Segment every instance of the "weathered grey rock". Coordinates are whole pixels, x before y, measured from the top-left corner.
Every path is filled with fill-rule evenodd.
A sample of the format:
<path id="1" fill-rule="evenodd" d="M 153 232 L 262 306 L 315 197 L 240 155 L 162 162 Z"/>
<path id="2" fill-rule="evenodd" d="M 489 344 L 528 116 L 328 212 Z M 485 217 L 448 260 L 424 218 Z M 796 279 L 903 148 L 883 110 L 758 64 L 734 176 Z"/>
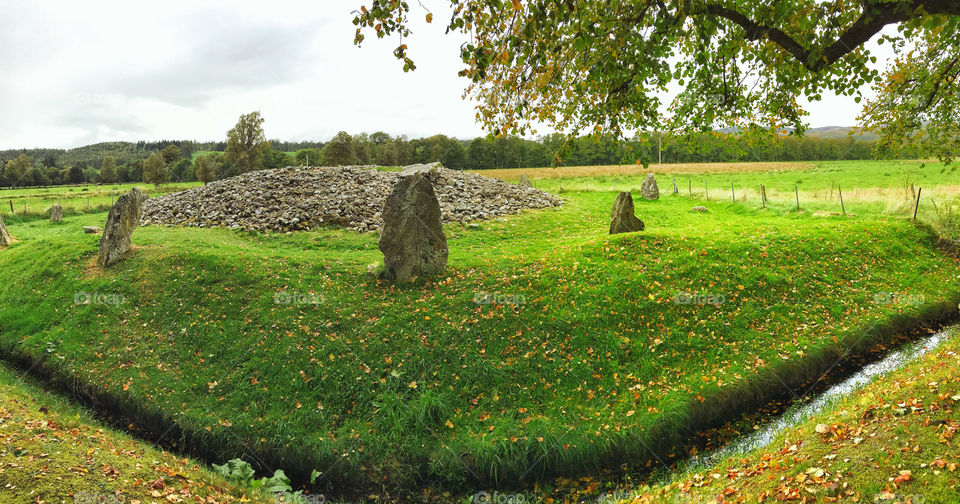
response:
<path id="1" fill-rule="evenodd" d="M 2 216 L 0 216 L 0 247 L 8 247 L 12 243 L 12 239 L 3 221 Z"/>
<path id="2" fill-rule="evenodd" d="M 94 226 L 84 226 L 83 229 L 84 233 L 89 234 L 98 234 L 103 231 L 102 230 L 101 228 Z"/>
<path id="3" fill-rule="evenodd" d="M 445 269 L 448 257 L 448 249 L 441 222 L 441 208 L 430 179 L 423 172 L 401 178 L 387 198 L 382 211 L 384 223 L 378 247 L 384 255 L 385 270 L 382 275 L 384 279 L 408 282 L 418 276 L 428 276 L 442 273 Z"/>
<path id="4" fill-rule="evenodd" d="M 133 188 L 130 192 L 120 195 L 109 213 L 99 245 L 99 253 L 97 259 L 99 265 L 105 267 L 110 266 L 120 261 L 123 257 L 132 247 L 132 233 L 139 223 L 142 215 L 142 205 L 147 198 L 139 189 Z"/>
<path id="5" fill-rule="evenodd" d="M 645 178 L 641 185 L 641 196 L 648 200 L 657 200 L 659 197 L 660 191 L 654 176 L 651 172 Z"/>
<path id="6" fill-rule="evenodd" d="M 520 175 L 520 179 L 518 183 L 518 185 L 519 185 L 523 187 L 528 187 L 532 188 L 533 186 L 531 182 L 525 175 L 526 174 L 521 173 Z"/>
<path id="7" fill-rule="evenodd" d="M 381 213 L 386 199 L 403 175 L 395 171 L 381 171 L 358 167 L 297 167 L 272 170 L 255 171 L 215 182 L 189 190 L 152 198 L 144 203 L 141 225 L 153 224 L 235 228 L 252 231 L 287 232 L 334 226 L 369 232 L 381 229 L 383 221 Z M 541 190 L 526 188 L 502 180 L 451 169 L 442 169 L 438 173 L 429 175 L 441 207 L 442 223 L 467 223 L 519 213 L 525 210 L 558 206 L 563 203 L 559 197 Z"/>
<path id="8" fill-rule="evenodd" d="M 690 210 L 693 212 L 701 213 L 705 213 L 709 211 L 708 210 L 705 206 L 695 206 Z"/>
<path id="9" fill-rule="evenodd" d="M 54 204 L 50 210 L 50 221 L 53 223 L 58 223 L 62 221 L 63 214 L 63 210 L 61 204 Z"/>
<path id="10" fill-rule="evenodd" d="M 441 162 L 432 162 L 434 163 L 422 164 L 417 164 L 405 166 L 401 171 L 401 175 L 409 175 L 419 173 L 439 173 L 443 168 Z"/>
<path id="11" fill-rule="evenodd" d="M 612 209 L 609 234 L 615 234 L 642 231 L 645 227 L 643 222 L 635 216 L 632 196 L 630 192 L 621 192 L 617 196 Z"/>

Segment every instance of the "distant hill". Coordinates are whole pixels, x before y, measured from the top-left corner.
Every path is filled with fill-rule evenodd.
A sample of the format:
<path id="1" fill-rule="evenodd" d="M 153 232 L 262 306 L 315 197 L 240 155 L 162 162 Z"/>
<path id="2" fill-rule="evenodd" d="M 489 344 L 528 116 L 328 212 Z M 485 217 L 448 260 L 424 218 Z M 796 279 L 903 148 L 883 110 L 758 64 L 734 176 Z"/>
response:
<path id="1" fill-rule="evenodd" d="M 108 156 L 113 156 L 119 165 L 146 158 L 159 151 L 164 147 L 173 144 L 179 147 L 183 156 L 189 158 L 196 152 L 215 151 L 221 152 L 225 150 L 225 142 L 177 140 L 161 140 L 163 141 L 113 142 L 105 142 L 69 149 L 49 149 L 45 148 L 0 150 L 0 167 L 7 160 L 13 159 L 22 153 L 31 156 L 38 164 L 51 157 L 55 166 L 64 167 L 79 164 L 95 167 L 99 167 L 103 159 Z M 324 142 L 293 142 L 269 140 L 275 151 L 292 152 L 302 148 L 323 148 Z"/>
<path id="2" fill-rule="evenodd" d="M 827 127 L 812 128 L 807 131 L 806 135 L 819 138 L 830 139 L 846 138 L 853 131 L 858 131 L 852 136 L 859 140 L 864 140 L 868 141 L 877 140 L 879 137 L 872 132 L 862 133 L 853 127 L 837 126 L 825 126 Z"/>
<path id="3" fill-rule="evenodd" d="M 70 166 L 82 163 L 91 166 L 99 166 L 103 159 L 108 156 L 112 156 L 117 159 L 118 163 L 126 163 L 138 159 L 145 159 L 158 150 L 155 146 L 149 146 L 143 142 L 134 143 L 130 142 L 104 142 L 71 149 L 47 149 L 43 148 L 29 149 L 14 149 L 0 151 L 0 160 L 12 159 L 21 154 L 26 154 L 38 162 L 42 162 L 48 158 L 52 158 L 57 166 Z"/>

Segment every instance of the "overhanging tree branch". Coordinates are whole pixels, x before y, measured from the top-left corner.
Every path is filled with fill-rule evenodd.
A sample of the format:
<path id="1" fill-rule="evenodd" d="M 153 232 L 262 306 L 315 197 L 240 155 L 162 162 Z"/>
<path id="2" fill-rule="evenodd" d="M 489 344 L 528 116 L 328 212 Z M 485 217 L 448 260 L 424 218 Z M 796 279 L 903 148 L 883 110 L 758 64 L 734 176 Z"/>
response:
<path id="1" fill-rule="evenodd" d="M 705 11 L 709 14 L 724 18 L 740 26 L 745 32 L 748 39 L 755 40 L 766 38 L 778 45 L 811 71 L 815 72 L 827 67 L 862 45 L 888 25 L 905 21 L 918 16 L 918 12 L 924 15 L 947 14 L 960 15 L 960 2 L 948 0 L 914 0 L 905 2 L 881 3 L 874 0 L 865 0 L 861 3 L 863 11 L 856 21 L 835 41 L 819 51 L 815 48 L 806 48 L 784 32 L 778 28 L 764 25 L 754 21 L 738 11 L 718 4 L 705 4 Z"/>

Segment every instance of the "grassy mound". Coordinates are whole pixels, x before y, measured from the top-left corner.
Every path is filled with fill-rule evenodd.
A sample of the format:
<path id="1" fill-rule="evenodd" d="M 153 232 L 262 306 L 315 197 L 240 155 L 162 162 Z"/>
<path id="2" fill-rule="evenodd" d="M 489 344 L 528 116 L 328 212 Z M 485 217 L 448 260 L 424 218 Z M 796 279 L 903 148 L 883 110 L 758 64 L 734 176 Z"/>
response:
<path id="1" fill-rule="evenodd" d="M 225 481 L 191 460 L 173 456 L 101 425 L 86 412 L 26 382 L 5 367 L 0 367 L 0 437 L 3 447 L 0 452 L 0 502 L 62 503 L 141 502 L 203 502 L 211 504 L 244 502 L 261 503 L 274 502 L 258 491 L 243 489 Z"/>
<path id="2" fill-rule="evenodd" d="M 775 502 L 807 500 L 821 502 L 915 502 L 943 503 L 960 501 L 957 471 L 960 461 L 952 439 L 960 426 L 956 419 L 960 404 L 960 331 L 954 329 L 952 338 L 940 348 L 890 376 L 882 377 L 795 428 L 783 433 L 768 447 L 723 462 L 711 468 L 679 475 L 671 483 L 640 490 L 628 502 L 640 503 Z"/>
<path id="3" fill-rule="evenodd" d="M 721 419 L 726 405 L 756 398 L 836 361 L 846 350 L 890 335 L 870 328 L 895 317 L 945 312 L 956 307 L 936 302 L 955 298 L 960 265 L 934 248 L 932 235 L 901 220 L 821 218 L 708 202 L 709 214 L 690 213 L 691 201 L 671 195 L 657 202 L 637 201 L 637 214 L 648 224 L 646 233 L 605 236 L 613 193 L 571 192 L 564 207 L 533 212 L 473 228 L 448 225 L 451 260 L 446 277 L 403 288 L 379 283 L 369 271 L 380 259 L 375 235 L 327 230 L 287 235 L 261 235 L 221 229 L 142 228 L 134 235 L 135 254 L 117 267 L 101 273 L 90 266 L 97 237 L 80 234 L 80 226 L 101 222 L 104 214 L 69 217 L 60 226 L 38 221 L 9 224 L 19 242 L 0 255 L 0 352 L 43 369 L 54 379 L 135 418 L 136 424 L 215 462 L 250 454 L 305 479 L 313 469 L 323 473 L 322 484 L 331 488 L 394 489 L 432 483 L 462 489 L 514 484 L 553 474 L 577 474 L 597 468 L 645 462 L 653 449 L 670 458 L 669 447 L 692 427 Z"/>

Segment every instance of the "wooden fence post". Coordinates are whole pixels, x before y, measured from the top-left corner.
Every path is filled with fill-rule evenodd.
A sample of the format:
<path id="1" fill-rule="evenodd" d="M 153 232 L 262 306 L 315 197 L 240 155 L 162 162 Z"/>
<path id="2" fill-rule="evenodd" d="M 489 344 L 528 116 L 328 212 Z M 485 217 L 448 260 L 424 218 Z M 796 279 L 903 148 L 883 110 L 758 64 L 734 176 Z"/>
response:
<path id="1" fill-rule="evenodd" d="M 688 195 L 691 196 L 692 196 L 692 181 L 690 180 L 688 180 Z"/>
<path id="2" fill-rule="evenodd" d="M 798 212 L 800 211 L 799 198 L 798 191 L 798 187 L 795 183 L 795 188 L 796 204 L 797 210 Z"/>
<path id="3" fill-rule="evenodd" d="M 841 204 L 842 214 L 845 215 L 845 208 L 842 195 L 842 191 L 839 185 L 838 186 L 838 192 Z"/>
<path id="4" fill-rule="evenodd" d="M 913 221 L 916 221 L 919 204 L 920 198 L 920 196 L 922 192 L 922 187 L 918 188 L 916 198 L 915 206 L 915 210 L 913 216 Z"/>
<path id="5" fill-rule="evenodd" d="M 762 208 L 765 208 L 766 197 L 765 196 L 765 188 L 763 184 L 761 184 L 760 187 L 761 198 L 762 204 Z"/>
<path id="6" fill-rule="evenodd" d="M 731 192 L 732 200 L 734 203 L 736 202 L 735 195 L 734 183 L 732 181 L 731 183 Z"/>

